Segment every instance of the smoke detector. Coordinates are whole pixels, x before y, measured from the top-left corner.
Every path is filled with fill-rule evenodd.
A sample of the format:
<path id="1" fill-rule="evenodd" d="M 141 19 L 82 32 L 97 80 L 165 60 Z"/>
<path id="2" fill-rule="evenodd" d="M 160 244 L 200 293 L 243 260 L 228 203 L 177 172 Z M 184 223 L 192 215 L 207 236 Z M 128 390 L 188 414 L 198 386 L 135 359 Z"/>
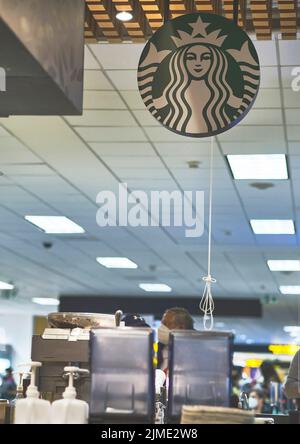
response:
<path id="1" fill-rule="evenodd" d="M 274 187 L 274 185 L 273 183 L 265 182 L 253 182 L 255 183 L 251 183 L 250 186 L 259 190 L 264 190 Z"/>
<path id="2" fill-rule="evenodd" d="M 201 162 L 196 160 L 192 160 L 187 162 L 189 168 L 194 169 L 196 169 L 200 167 L 198 166 L 202 163 Z"/>

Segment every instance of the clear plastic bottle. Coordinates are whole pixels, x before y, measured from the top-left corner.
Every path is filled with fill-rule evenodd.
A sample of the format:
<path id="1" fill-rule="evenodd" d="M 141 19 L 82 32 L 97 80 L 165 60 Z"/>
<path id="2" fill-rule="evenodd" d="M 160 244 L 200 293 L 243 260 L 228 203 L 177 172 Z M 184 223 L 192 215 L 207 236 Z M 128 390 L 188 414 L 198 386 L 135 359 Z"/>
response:
<path id="1" fill-rule="evenodd" d="M 63 399 L 57 400 L 52 403 L 52 424 L 88 424 L 89 406 L 85 401 L 76 399 L 76 390 L 74 386 L 74 375 L 81 373 L 88 373 L 88 370 L 77 368 L 79 367 L 65 367 L 64 371 L 69 378 L 69 382 L 63 394 Z"/>
<path id="2" fill-rule="evenodd" d="M 51 406 L 50 402 L 45 400 L 39 399 L 39 392 L 35 384 L 36 380 L 36 369 L 42 365 L 40 362 L 32 362 L 26 365 L 31 366 L 31 380 L 30 384 L 27 389 L 26 394 L 26 398 L 22 399 L 17 399 L 15 405 L 15 411 L 14 424 L 49 424 L 51 421 Z"/>

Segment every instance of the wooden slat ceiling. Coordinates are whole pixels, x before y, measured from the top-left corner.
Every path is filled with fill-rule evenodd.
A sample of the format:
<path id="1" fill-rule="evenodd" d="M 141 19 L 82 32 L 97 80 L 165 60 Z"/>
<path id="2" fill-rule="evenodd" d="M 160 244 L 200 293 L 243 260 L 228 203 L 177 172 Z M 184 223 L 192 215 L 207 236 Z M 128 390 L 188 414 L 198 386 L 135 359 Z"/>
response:
<path id="1" fill-rule="evenodd" d="M 86 0 L 86 13 L 85 36 L 87 43 L 99 41 L 108 42 L 138 42 L 145 41 L 164 23 L 164 0 Z M 238 24 L 249 33 L 255 32 L 258 39 L 270 40 L 274 32 L 281 34 L 283 39 L 296 39 L 297 32 L 300 28 L 300 7 L 298 0 L 238 0 Z M 213 12 L 233 20 L 235 0 L 170 0 L 169 17 L 173 18 L 196 11 L 205 12 Z M 116 14 L 121 11 L 132 12 L 133 18 L 130 22 L 122 22 L 116 19 Z"/>

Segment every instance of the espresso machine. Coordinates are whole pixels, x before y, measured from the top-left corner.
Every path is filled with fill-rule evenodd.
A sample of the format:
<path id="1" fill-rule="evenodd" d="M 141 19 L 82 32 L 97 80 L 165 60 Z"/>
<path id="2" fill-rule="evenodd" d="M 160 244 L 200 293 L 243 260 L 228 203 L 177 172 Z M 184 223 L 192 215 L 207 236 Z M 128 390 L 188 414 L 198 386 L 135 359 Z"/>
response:
<path id="1" fill-rule="evenodd" d="M 37 382 L 42 398 L 52 402 L 61 398 L 66 386 L 67 382 L 64 377 L 64 367 L 69 366 L 74 366 L 83 369 L 90 370 L 90 333 L 91 329 L 96 329 L 117 327 L 122 325 L 121 320 L 122 313 L 119 309 L 114 315 L 100 314 L 76 313 L 55 313 L 49 314 L 48 318 L 49 328 L 45 329 L 42 335 L 34 335 L 32 339 L 32 345 L 31 360 L 43 363 L 37 374 Z M 75 374 L 75 382 L 78 398 L 88 402 L 90 401 L 90 377 L 89 373 Z"/>

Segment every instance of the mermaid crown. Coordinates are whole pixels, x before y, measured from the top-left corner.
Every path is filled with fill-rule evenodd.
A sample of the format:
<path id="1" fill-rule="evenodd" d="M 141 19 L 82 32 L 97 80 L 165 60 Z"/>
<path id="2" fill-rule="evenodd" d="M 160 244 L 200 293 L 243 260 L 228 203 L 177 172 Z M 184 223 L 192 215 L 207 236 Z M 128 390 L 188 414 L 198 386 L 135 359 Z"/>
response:
<path id="1" fill-rule="evenodd" d="M 217 30 L 210 32 L 212 33 L 207 33 L 206 29 L 211 23 L 204 23 L 199 15 L 196 22 L 188 24 L 192 28 L 192 32 L 190 33 L 180 30 L 178 32 L 179 37 L 172 36 L 172 39 L 177 47 L 181 47 L 189 44 L 202 43 L 207 43 L 212 44 L 216 46 L 222 46 L 223 42 L 227 37 L 227 35 L 220 36 L 221 29 Z"/>

